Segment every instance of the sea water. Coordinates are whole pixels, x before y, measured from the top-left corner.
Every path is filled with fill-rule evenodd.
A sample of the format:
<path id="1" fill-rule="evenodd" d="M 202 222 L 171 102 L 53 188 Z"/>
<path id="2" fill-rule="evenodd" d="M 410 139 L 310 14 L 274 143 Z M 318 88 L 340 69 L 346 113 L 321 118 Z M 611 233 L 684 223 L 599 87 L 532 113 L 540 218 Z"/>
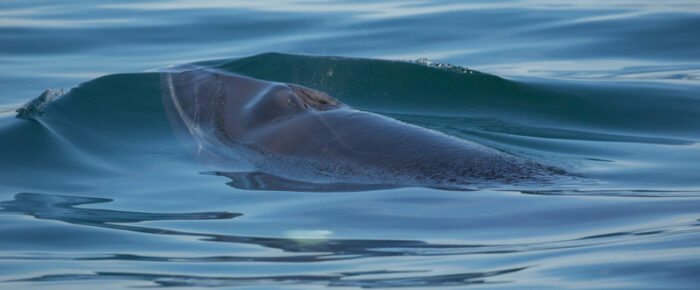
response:
<path id="1" fill-rule="evenodd" d="M 67 3 L 5 0 L 0 9 L 0 289 L 47 288 L 81 289 L 137 287 L 360 288 L 418 287 L 435 288 L 697 288 L 700 283 L 700 36 L 700 4 L 695 1 L 468 1 L 72 1 Z M 265 80 L 295 83 L 324 92 L 357 109 L 377 113 L 565 170 L 575 179 L 564 182 L 468 191 L 411 188 L 342 192 L 243 189 L 228 178 L 211 174 L 211 165 L 183 147 L 174 134 L 161 98 L 160 71 L 191 62 Z"/>

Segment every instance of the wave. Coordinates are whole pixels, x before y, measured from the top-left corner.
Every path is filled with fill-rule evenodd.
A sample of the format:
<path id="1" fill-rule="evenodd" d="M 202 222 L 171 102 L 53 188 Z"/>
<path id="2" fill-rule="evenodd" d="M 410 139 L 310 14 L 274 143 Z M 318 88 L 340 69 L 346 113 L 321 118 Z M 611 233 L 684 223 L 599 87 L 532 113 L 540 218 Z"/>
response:
<path id="1" fill-rule="evenodd" d="M 251 57 L 233 60 L 208 61 L 200 64 L 238 73 L 265 80 L 295 83 L 322 91 L 354 107 L 376 112 L 437 116 L 462 116 L 490 118 L 531 126 L 556 124 L 560 128 L 587 128 L 595 130 L 652 133 L 664 130 L 668 133 L 678 132 L 698 134 L 694 130 L 700 122 L 696 117 L 700 112 L 700 100 L 695 92 L 696 86 L 673 86 L 628 82 L 567 82 L 548 79 L 546 83 L 539 81 L 515 81 L 457 66 L 436 64 L 424 61 L 416 62 L 296 55 L 269 53 Z"/>
<path id="2" fill-rule="evenodd" d="M 455 117 L 485 120 L 497 120 L 501 123 L 483 127 L 490 131 L 531 135 L 531 128 L 581 131 L 591 131 L 597 134 L 619 134 L 653 138 L 661 132 L 668 136 L 699 136 L 695 128 L 700 127 L 700 101 L 693 87 L 673 86 L 627 82 L 569 82 L 548 80 L 544 83 L 536 81 L 515 81 L 461 67 L 431 63 L 425 61 L 415 62 L 267 53 L 245 58 L 208 61 L 168 69 L 197 66 L 220 69 L 264 80 L 293 83 L 321 91 L 351 106 L 372 112 L 428 117 Z M 151 134 L 168 128 L 160 98 L 159 74 L 154 72 L 109 75 L 83 83 L 40 110 L 48 115 L 42 117 L 56 123 L 71 123 L 75 128 L 87 127 L 95 136 L 109 132 L 124 133 L 137 137 Z M 596 140 L 600 137 L 582 134 L 584 139 Z M 32 115 L 23 111 L 20 116 Z"/>
<path id="3" fill-rule="evenodd" d="M 244 58 L 216 60 L 188 64 L 152 72 L 107 75 L 81 84 L 65 93 L 46 92 L 20 109 L 17 116 L 25 120 L 4 122 L 0 135 L 13 141 L 0 144 L 0 157 L 28 168 L 39 168 L 57 163 L 90 174 L 107 173 L 133 160 L 132 166 L 143 166 L 137 159 L 144 154 L 167 156 L 172 159 L 188 159 L 172 130 L 162 98 L 161 73 L 179 71 L 195 67 L 220 70 L 271 81 L 294 83 L 321 91 L 353 107 L 373 112 L 528 158 L 547 165 L 576 171 L 576 165 L 563 164 L 571 155 L 580 160 L 615 161 L 615 156 L 590 154 L 591 149 L 585 149 L 580 141 L 647 144 L 651 145 L 693 146 L 700 135 L 700 99 L 692 86 L 623 82 L 581 82 L 546 80 L 511 80 L 461 67 L 424 61 L 401 61 L 267 53 Z M 569 150 L 563 160 L 555 155 L 563 150 Z M 580 142 L 563 144 L 559 140 Z"/>

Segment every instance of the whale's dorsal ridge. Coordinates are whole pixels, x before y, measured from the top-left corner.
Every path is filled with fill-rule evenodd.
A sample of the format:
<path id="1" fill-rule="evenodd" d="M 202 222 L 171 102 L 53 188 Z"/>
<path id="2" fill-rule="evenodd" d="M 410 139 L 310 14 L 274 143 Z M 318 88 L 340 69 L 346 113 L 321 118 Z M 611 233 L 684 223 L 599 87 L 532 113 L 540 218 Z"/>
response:
<path id="1" fill-rule="evenodd" d="M 344 104 L 333 98 L 321 92 L 294 84 L 289 83 L 285 84 L 292 89 L 293 93 L 297 95 L 301 99 L 302 103 L 308 107 L 321 111 L 329 110 L 344 106 Z"/>
<path id="2" fill-rule="evenodd" d="M 184 123 L 188 133 L 196 139 L 197 153 L 203 156 L 222 156 L 222 164 L 251 174 L 222 174 L 232 179 L 233 186 L 254 189 L 277 190 L 281 189 L 311 191 L 348 191 L 409 186 L 414 186 L 446 189 L 473 190 L 485 186 L 526 183 L 530 181 L 544 181 L 559 174 L 538 164 L 470 141 L 449 136 L 429 129 L 407 124 L 385 116 L 354 109 L 319 91 L 294 84 L 260 80 L 227 72 L 192 70 L 175 75 L 167 73 L 163 75 L 163 97 L 169 110 L 174 110 L 175 128 L 182 128 L 178 124 Z"/>

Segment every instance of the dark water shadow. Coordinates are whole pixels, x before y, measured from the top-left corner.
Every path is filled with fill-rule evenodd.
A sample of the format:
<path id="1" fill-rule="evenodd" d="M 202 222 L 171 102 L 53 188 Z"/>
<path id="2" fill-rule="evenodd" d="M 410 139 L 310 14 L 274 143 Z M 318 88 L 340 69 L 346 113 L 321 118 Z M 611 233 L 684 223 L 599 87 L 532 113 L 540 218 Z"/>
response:
<path id="1" fill-rule="evenodd" d="M 402 187 L 398 186 L 375 184 L 332 183 L 321 183 L 307 182 L 289 179 L 261 172 L 204 172 L 204 174 L 228 177 L 231 181 L 225 184 L 235 188 L 247 190 L 262 190 L 285 191 L 318 192 L 350 192 L 388 189 Z"/>
<path id="2" fill-rule="evenodd" d="M 694 197 L 700 197 L 700 191 L 686 190 L 646 190 L 628 189 L 626 190 L 531 190 L 515 191 L 524 194 L 531 195 L 554 196 L 596 196 L 619 197 L 648 197 L 652 198 L 655 197 L 662 198 L 677 197 L 681 198 Z"/>
<path id="3" fill-rule="evenodd" d="M 169 220 L 196 220 L 229 219 L 242 215 L 238 213 L 224 212 L 173 213 L 153 213 L 83 208 L 78 206 L 88 204 L 110 202 L 112 199 L 31 193 L 15 194 L 14 199 L 0 202 L 0 214 L 16 214 L 30 216 L 40 219 L 60 221 L 72 224 L 150 234 L 198 237 L 203 241 L 247 244 L 282 250 L 288 254 L 273 256 L 216 256 L 194 257 L 169 257 L 126 254 L 96 254 L 56 256 L 47 256 L 24 254 L 0 257 L 0 260 L 35 260 L 39 261 L 58 260 L 81 261 L 112 260 L 160 262 L 242 262 L 297 263 L 320 262 L 383 257 L 432 256 L 482 254 L 506 254 L 556 250 L 585 247 L 624 242 L 654 236 L 693 232 L 697 232 L 700 225 L 696 219 L 689 222 L 625 231 L 596 234 L 573 239 L 524 244 L 435 244 L 418 240 L 290 238 L 261 237 L 237 235 L 224 235 L 182 231 L 135 225 L 130 224 L 148 221 Z M 286 283 L 321 283 L 331 286 L 379 287 L 463 285 L 488 282 L 483 279 L 526 269 L 522 267 L 493 271 L 431 276 L 416 276 L 396 278 L 353 278 L 368 273 L 318 275 L 265 276 L 255 277 L 202 277 L 198 276 L 100 272 L 86 275 L 80 274 L 50 275 L 12 281 L 49 281 L 106 279 L 113 280 L 145 280 L 164 286 L 229 286 L 263 282 Z"/>
<path id="4" fill-rule="evenodd" d="M 243 215 L 239 213 L 221 212 L 175 213 L 156 213 L 123 211 L 103 209 L 76 208 L 76 206 L 88 204 L 105 203 L 113 201 L 112 199 L 103 198 L 57 195 L 34 193 L 19 193 L 14 196 L 14 200 L 0 202 L 0 213 L 9 213 L 27 215 L 40 219 L 61 221 L 74 224 L 87 225 L 110 228 L 117 226 L 111 223 L 133 223 L 147 221 L 170 220 L 198 220 L 221 219 L 230 219 Z"/>
<path id="5" fill-rule="evenodd" d="M 380 190 L 409 187 L 406 185 L 378 184 L 346 183 L 342 182 L 318 183 L 307 181 L 302 181 L 290 179 L 274 175 L 255 171 L 257 172 L 203 172 L 203 174 L 222 176 L 232 180 L 226 184 L 237 189 L 250 190 L 294 191 L 301 192 L 350 192 Z M 463 191 L 474 191 L 477 189 L 460 186 L 451 187 L 425 186 L 427 188 L 442 190 Z"/>

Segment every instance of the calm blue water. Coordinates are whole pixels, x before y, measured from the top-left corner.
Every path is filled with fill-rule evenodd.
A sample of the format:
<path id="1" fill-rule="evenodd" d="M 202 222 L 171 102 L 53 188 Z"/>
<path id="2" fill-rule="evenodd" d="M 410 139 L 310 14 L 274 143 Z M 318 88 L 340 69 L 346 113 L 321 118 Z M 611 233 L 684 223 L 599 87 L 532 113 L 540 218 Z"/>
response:
<path id="1" fill-rule="evenodd" d="M 136 287 L 347 288 L 421 287 L 436 288 L 698 288 L 700 268 L 700 6 L 697 1 L 578 1 L 573 4 L 543 0 L 470 2 L 460 1 L 156 1 L 145 2 L 83 1 L 58 2 L 4 0 L 0 8 L 0 289 L 47 288 L 83 289 Z M 244 162 L 236 159 L 206 160 L 187 150 L 174 134 L 161 95 L 160 70 L 193 62 L 264 80 L 290 82 L 320 90 L 353 107 L 468 140 L 568 172 L 572 178 L 556 182 L 498 186 L 476 191 L 452 191 L 416 187 L 348 192 L 312 192 L 247 188 L 229 177 L 212 174 L 220 164 Z M 49 88 L 68 90 L 51 103 L 49 93 L 18 113 L 14 111 Z"/>

